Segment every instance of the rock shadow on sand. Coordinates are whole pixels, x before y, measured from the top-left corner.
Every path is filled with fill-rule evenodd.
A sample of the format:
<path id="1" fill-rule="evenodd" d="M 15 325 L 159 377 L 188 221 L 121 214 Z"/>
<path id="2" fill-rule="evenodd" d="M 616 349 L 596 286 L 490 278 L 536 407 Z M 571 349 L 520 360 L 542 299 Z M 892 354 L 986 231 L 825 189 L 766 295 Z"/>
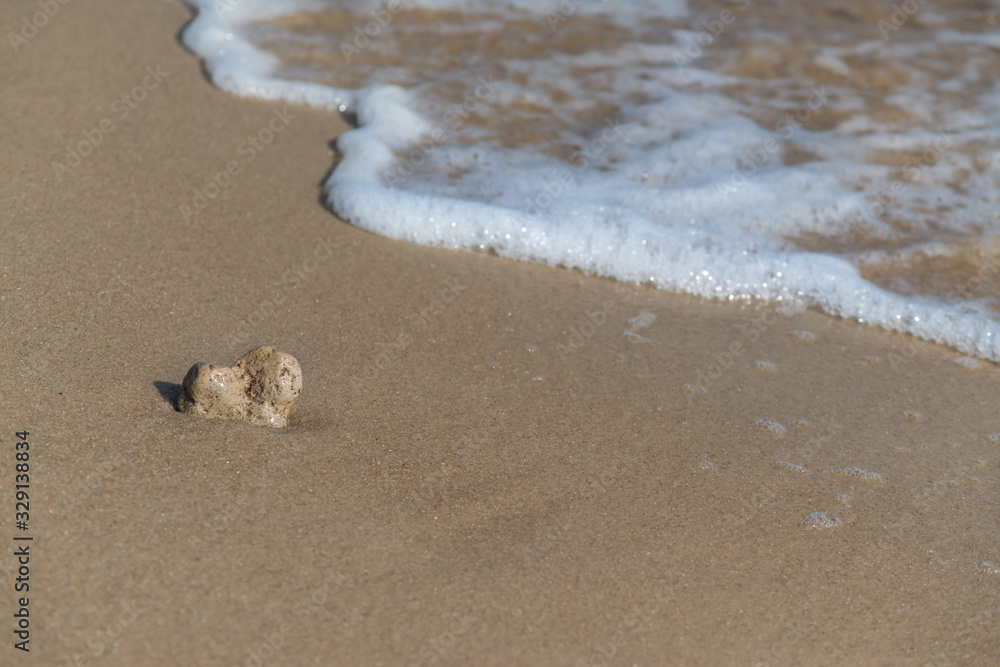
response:
<path id="1" fill-rule="evenodd" d="M 172 408 L 176 411 L 180 411 L 179 400 L 183 385 L 176 383 L 161 381 L 154 381 L 153 383 L 162 398 L 169 403 Z"/>

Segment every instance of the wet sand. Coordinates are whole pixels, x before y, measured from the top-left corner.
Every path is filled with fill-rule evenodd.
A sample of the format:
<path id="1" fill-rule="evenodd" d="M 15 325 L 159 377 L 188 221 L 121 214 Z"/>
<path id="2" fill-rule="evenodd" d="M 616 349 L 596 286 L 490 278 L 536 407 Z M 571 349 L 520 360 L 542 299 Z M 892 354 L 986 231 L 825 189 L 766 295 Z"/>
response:
<path id="1" fill-rule="evenodd" d="M 176 38 L 191 13 L 176 1 L 68 3 L 16 51 L 5 44 L 0 189 L 3 205 L 0 388 L 3 577 L 0 616 L 7 619 L 0 665 L 325 665 L 996 664 L 1000 659 L 1000 450 L 997 365 L 957 363 L 954 350 L 805 311 L 713 302 L 487 256 L 420 247 L 376 237 L 339 221 L 320 204 L 320 184 L 334 162 L 329 143 L 347 126 L 333 114 L 239 99 L 214 89 Z M 187 416 L 172 407 L 185 371 L 198 360 L 227 365 L 258 345 L 274 345 L 300 361 L 305 385 L 288 428 L 274 429 Z M 15 535 L 30 536 L 30 654 L 13 648 Z M 15 433 L 31 431 L 30 531 L 14 528 Z M 0 6 L 0 25 L 14 31 L 38 6 L 18 1 Z M 196 216 L 183 213 L 214 177 L 219 191 Z M 250 161 L 244 141 L 274 131 Z M 66 147 L 96 142 L 74 167 Z M 643 312 L 657 316 L 643 328 L 627 322 Z"/>

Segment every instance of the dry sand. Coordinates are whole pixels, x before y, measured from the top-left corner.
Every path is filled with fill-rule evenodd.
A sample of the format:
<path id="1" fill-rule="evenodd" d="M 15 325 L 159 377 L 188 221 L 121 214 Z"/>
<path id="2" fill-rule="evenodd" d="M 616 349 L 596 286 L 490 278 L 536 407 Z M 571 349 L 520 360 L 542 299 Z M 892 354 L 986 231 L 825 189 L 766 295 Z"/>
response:
<path id="1" fill-rule="evenodd" d="M 964 368 L 949 349 L 808 312 L 778 313 L 771 307 L 715 303 L 492 257 L 418 247 L 369 235 L 338 220 L 319 204 L 319 184 L 333 163 L 327 146 L 346 126 L 334 115 L 294 107 L 284 130 L 197 217 L 185 222 L 178 207 L 238 155 L 239 144 L 274 118 L 275 105 L 239 99 L 214 89 L 176 38 L 191 13 L 175 1 L 68 3 L 17 53 L 4 44 L 0 184 L 3 217 L 0 382 L 0 535 L 3 542 L 0 665 L 325 665 L 998 664 L 1000 658 L 1000 530 L 1000 446 L 987 438 L 1000 430 L 998 367 Z M 290 426 L 282 430 L 186 416 L 170 404 L 187 369 L 197 360 L 228 362 L 264 343 L 291 352 L 302 364 L 305 384 Z M 13 649 L 15 596 L 14 432 L 31 431 L 30 654 Z M 115 127 L 91 154 L 58 180 L 51 165 L 108 117 Z M 112 105 L 146 78 L 150 66 L 162 78 L 122 120 Z M 21 0 L 0 4 L 0 27 L 15 31 L 38 6 Z M 644 312 L 657 319 L 631 338 L 627 320 Z M 840 524 L 812 529 L 805 517 L 821 510 Z M 717 376 L 713 360 L 731 350 L 731 365 Z"/>

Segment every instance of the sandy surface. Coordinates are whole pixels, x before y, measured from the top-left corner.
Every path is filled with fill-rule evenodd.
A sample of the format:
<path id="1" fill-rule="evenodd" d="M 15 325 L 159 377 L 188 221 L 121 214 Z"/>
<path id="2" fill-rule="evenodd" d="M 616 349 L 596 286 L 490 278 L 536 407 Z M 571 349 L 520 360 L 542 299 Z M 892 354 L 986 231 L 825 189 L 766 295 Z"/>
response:
<path id="1" fill-rule="evenodd" d="M 346 127 L 336 116 L 293 107 L 273 142 L 248 162 L 238 148 L 285 107 L 238 99 L 214 89 L 175 38 L 191 13 L 175 1 L 68 3 L 17 52 L 4 43 L 0 181 L 3 227 L 0 293 L 0 496 L 2 665 L 323 665 L 998 664 L 1000 652 L 1000 455 L 997 366 L 964 367 L 953 350 L 806 312 L 708 302 L 492 257 L 417 247 L 372 236 L 338 221 L 319 204 L 319 184 L 332 165 L 330 142 Z M 195 418 L 173 410 L 172 401 L 188 367 L 200 360 L 229 365 L 250 348 L 266 344 L 293 353 L 303 367 L 304 389 L 286 430 Z M 14 647 L 14 534 L 30 535 L 30 654 Z M 30 531 L 14 529 L 14 432 L 31 431 Z M 233 159 L 242 167 L 204 211 L 186 221 L 179 208 Z M 57 176 L 52 164 L 108 118 L 114 127 L 80 164 Z M 0 4 L 0 27 L 14 31 L 37 5 L 21 1 Z M 116 102 L 151 74 L 159 74 L 125 118 Z M 657 316 L 649 325 L 625 334 L 640 312 Z"/>

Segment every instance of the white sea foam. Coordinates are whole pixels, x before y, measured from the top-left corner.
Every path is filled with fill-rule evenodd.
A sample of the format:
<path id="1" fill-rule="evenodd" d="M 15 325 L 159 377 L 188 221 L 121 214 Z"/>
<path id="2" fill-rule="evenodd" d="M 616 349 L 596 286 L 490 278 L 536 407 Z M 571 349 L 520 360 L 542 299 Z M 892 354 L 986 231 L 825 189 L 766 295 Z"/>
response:
<path id="1" fill-rule="evenodd" d="M 842 468 L 833 469 L 832 472 L 836 472 L 843 475 L 860 479 L 871 481 L 883 482 L 885 479 L 881 474 L 863 469 L 859 467 L 840 467 Z"/>
<path id="2" fill-rule="evenodd" d="M 839 527 L 842 523 L 841 519 L 825 512 L 817 511 L 809 514 L 802 520 L 802 524 L 808 529 L 815 529 L 822 530 Z"/>
<path id="3" fill-rule="evenodd" d="M 484 0 L 415 0 L 403 3 L 349 3 L 339 0 L 187 0 L 200 13 L 182 34 L 185 45 L 202 58 L 215 85 L 239 95 L 343 111 L 357 126 L 336 141 L 341 160 L 325 185 L 330 206 L 339 217 L 378 234 L 428 245 L 479 250 L 715 298 L 757 298 L 818 307 L 832 314 L 945 343 L 967 353 L 1000 361 L 1000 328 L 989 290 L 980 289 L 961 301 L 913 287 L 896 293 L 863 277 L 861 267 L 885 266 L 934 253 L 955 254 L 955 244 L 984 241 L 998 233 L 1000 86 L 995 80 L 998 36 L 974 10 L 956 11 L 949 21 L 912 21 L 881 39 L 874 14 L 852 23 L 793 8 L 780 20 L 742 0 L 699 14 L 678 1 L 630 0 L 608 3 L 585 0 L 546 4 L 517 0 L 494 6 Z M 824 42 L 796 37 L 799 23 L 816 27 Z M 418 11 L 435 20 L 407 21 L 407 14 Z M 516 29 L 516 49 L 504 46 Z"/>

